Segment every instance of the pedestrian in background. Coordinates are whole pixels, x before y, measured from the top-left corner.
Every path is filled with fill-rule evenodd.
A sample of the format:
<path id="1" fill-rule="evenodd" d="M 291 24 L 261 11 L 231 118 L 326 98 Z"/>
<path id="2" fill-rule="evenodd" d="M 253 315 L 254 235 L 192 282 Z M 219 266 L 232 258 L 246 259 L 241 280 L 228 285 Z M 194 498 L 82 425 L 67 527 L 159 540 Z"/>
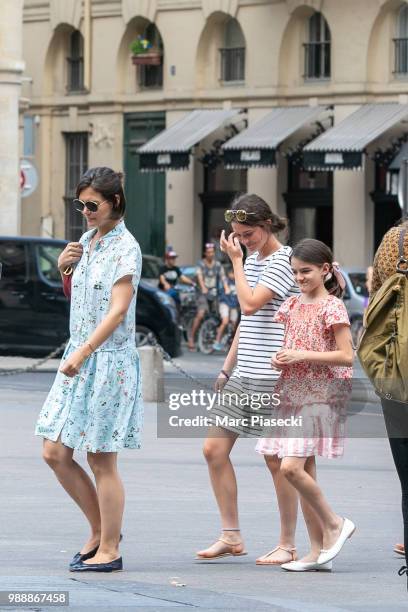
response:
<path id="1" fill-rule="evenodd" d="M 178 306 L 180 303 L 179 293 L 176 287 L 177 283 L 180 282 L 190 285 L 195 286 L 194 282 L 182 273 L 181 269 L 176 264 L 176 260 L 178 255 L 171 247 L 165 252 L 164 264 L 159 269 L 159 288 L 169 294 L 176 302 Z"/>
<path id="2" fill-rule="evenodd" d="M 117 452 L 124 448 L 140 448 L 142 426 L 142 402 L 139 358 L 135 344 L 135 310 L 137 289 L 141 271 L 141 253 L 138 243 L 124 225 L 125 199 L 121 180 L 123 175 L 103 166 L 87 170 L 79 182 L 73 206 L 82 213 L 87 222 L 88 230 L 77 243 L 68 245 L 59 257 L 58 265 L 61 272 L 68 266 L 76 264 L 72 279 L 70 321 L 70 338 L 54 383 L 38 418 L 35 434 L 44 437 L 43 457 L 55 473 L 62 486 L 82 510 L 90 525 L 91 535 L 80 551 L 71 561 L 70 571 L 86 571 L 109 572 L 121 570 L 123 563 L 118 549 L 124 506 L 124 491 L 117 467 Z M 96 488 L 89 476 L 73 458 L 74 449 L 87 451 L 87 460 L 95 478 Z"/>
<path id="3" fill-rule="evenodd" d="M 235 334 L 235 329 L 238 323 L 239 317 L 239 303 L 236 291 L 234 273 L 233 269 L 229 267 L 226 274 L 224 285 L 221 289 L 219 300 L 219 314 L 221 319 L 221 323 L 217 329 L 215 341 L 212 348 L 216 351 L 220 351 L 224 349 L 224 346 L 221 341 L 225 330 L 230 321 L 233 325 L 233 331 Z"/>
<path id="4" fill-rule="evenodd" d="M 256 447 L 257 451 L 265 455 L 267 463 L 278 457 L 282 460 L 280 471 L 299 493 L 301 504 L 311 543 L 310 552 L 302 558 L 282 565 L 283 569 L 291 571 L 332 570 L 332 560 L 340 551 L 344 543 L 354 532 L 355 526 L 349 519 L 338 516 L 330 507 L 316 481 L 316 455 L 330 458 L 342 456 L 344 447 L 344 412 L 349 393 L 352 374 L 353 353 L 349 318 L 341 296 L 346 285 L 333 259 L 330 249 L 321 241 L 306 238 L 295 246 L 291 258 L 291 265 L 301 292 L 301 296 L 292 296 L 283 303 L 273 319 L 285 325 L 285 336 L 283 347 L 272 358 L 272 366 L 282 372 L 275 388 L 280 398 L 279 417 L 302 416 L 302 425 L 297 436 L 288 428 L 277 437 L 260 439 Z"/>
<path id="5" fill-rule="evenodd" d="M 291 247 L 280 244 L 277 235 L 286 228 L 286 221 L 273 212 L 263 199 L 253 194 L 244 194 L 235 199 L 225 214 L 225 221 L 230 223 L 233 231 L 226 240 L 224 232 L 221 237 L 221 248 L 228 254 L 233 266 L 237 294 L 241 311 L 241 319 L 232 344 L 216 383 L 216 390 L 223 391 L 225 396 L 238 397 L 262 393 L 272 396 L 278 373 L 270 367 L 271 355 L 282 347 L 284 326 L 273 320 L 274 314 L 287 297 L 298 293 L 290 263 Z M 210 427 L 203 451 L 207 462 L 213 489 L 221 515 L 222 533 L 218 540 L 208 548 L 197 553 L 197 559 L 215 559 L 229 555 L 235 556 L 246 554 L 239 527 L 236 478 L 230 454 L 240 435 L 259 437 L 262 431 L 262 427 L 238 425 L 253 416 L 253 410 L 243 402 L 228 404 L 228 398 L 225 404 L 212 408 L 211 417 L 226 417 L 231 420 L 224 426 Z M 276 458 L 268 464 L 274 481 L 280 513 L 281 529 L 278 547 L 257 560 L 257 564 L 268 565 L 278 565 L 296 559 L 295 536 L 298 502 L 297 492 L 280 472 L 280 459 Z M 243 265 L 242 243 L 250 253 Z M 262 410 L 257 410 L 257 414 L 270 416 L 270 406 Z"/>
<path id="6" fill-rule="evenodd" d="M 197 279 L 200 292 L 197 302 L 197 313 L 192 324 L 191 333 L 188 343 L 188 347 L 190 351 L 195 351 L 195 336 L 206 314 L 209 310 L 209 302 L 216 301 L 218 298 L 221 286 L 225 284 L 225 273 L 223 267 L 220 262 L 215 259 L 215 245 L 212 243 L 206 243 L 205 246 L 203 259 L 197 264 Z"/>

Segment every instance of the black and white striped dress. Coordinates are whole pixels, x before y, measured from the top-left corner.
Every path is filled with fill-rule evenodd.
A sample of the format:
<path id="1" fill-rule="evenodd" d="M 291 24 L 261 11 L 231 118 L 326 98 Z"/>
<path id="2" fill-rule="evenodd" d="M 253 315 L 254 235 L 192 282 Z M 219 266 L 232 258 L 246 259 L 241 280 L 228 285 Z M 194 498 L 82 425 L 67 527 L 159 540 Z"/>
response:
<path id="1" fill-rule="evenodd" d="M 280 372 L 271 368 L 271 356 L 282 347 L 284 335 L 284 325 L 273 321 L 275 315 L 284 300 L 299 293 L 290 264 L 291 247 L 283 246 L 263 259 L 258 259 L 258 252 L 251 254 L 245 261 L 244 272 L 249 285 L 253 289 L 259 284 L 273 291 L 274 297 L 253 315 L 242 315 L 240 325 L 237 365 L 228 383 L 224 388 L 223 396 L 233 395 L 233 397 L 263 393 L 273 394 L 276 381 Z M 259 407 L 255 409 L 251 406 L 243 407 L 241 403 L 224 400 L 212 410 L 213 423 L 241 435 L 258 437 L 262 435 L 262 427 L 252 423 L 252 414 L 271 417 L 271 407 Z M 248 423 L 248 426 L 239 426 L 240 421 Z"/>

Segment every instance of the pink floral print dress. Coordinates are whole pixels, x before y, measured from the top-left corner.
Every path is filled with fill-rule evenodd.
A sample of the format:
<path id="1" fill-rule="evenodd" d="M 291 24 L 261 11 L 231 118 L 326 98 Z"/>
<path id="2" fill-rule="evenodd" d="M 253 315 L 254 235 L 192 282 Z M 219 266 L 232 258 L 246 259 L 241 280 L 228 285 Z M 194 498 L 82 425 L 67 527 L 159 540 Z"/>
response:
<path id="1" fill-rule="evenodd" d="M 344 433 L 347 402 L 351 391 L 352 368 L 305 362 L 300 362 L 289 365 L 282 370 L 274 392 L 279 393 L 280 404 L 276 412 L 276 417 L 302 417 L 301 424 L 273 430 L 273 437 L 264 437 L 259 440 L 256 447 L 257 452 L 268 455 L 276 455 L 280 458 L 288 456 L 306 457 L 316 455 L 332 458 L 342 455 L 344 450 Z M 343 301 L 330 295 L 314 303 L 301 303 L 301 296 L 293 296 L 286 300 L 275 315 L 275 321 L 285 324 L 285 332 L 283 348 L 297 350 L 306 350 L 323 352 L 337 350 L 333 325 L 340 324 L 351 325 Z"/>

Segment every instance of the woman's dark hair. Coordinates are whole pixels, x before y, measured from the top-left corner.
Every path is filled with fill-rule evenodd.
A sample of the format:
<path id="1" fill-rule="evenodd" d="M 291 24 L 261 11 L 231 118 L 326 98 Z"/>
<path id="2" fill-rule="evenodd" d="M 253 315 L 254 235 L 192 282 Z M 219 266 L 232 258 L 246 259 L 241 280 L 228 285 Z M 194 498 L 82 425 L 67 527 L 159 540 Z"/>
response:
<path id="1" fill-rule="evenodd" d="M 76 197 L 79 198 L 81 192 L 88 187 L 90 187 L 102 195 L 105 200 L 109 201 L 112 205 L 112 210 L 111 219 L 119 219 L 123 217 L 126 209 L 126 202 L 122 184 L 123 174 L 115 171 L 107 167 L 95 167 L 87 170 L 81 178 L 76 189 Z M 119 202 L 117 202 L 116 196 L 119 196 Z"/>
<path id="2" fill-rule="evenodd" d="M 338 297 L 342 297 L 343 292 L 335 275 L 333 272 L 333 255 L 331 249 L 324 243 L 315 239 L 303 239 L 293 247 L 291 258 L 295 257 L 303 262 L 319 266 L 322 266 L 326 263 L 330 264 L 330 278 L 323 283 L 329 293 Z"/>
<path id="3" fill-rule="evenodd" d="M 248 216 L 246 221 L 242 224 L 250 226 L 260 226 L 274 234 L 276 234 L 283 230 L 287 227 L 287 220 L 273 212 L 267 203 L 260 197 L 255 194 L 241 194 L 234 198 L 233 202 L 231 204 L 231 209 L 236 210 L 245 210 L 246 212 L 255 213 Z"/>

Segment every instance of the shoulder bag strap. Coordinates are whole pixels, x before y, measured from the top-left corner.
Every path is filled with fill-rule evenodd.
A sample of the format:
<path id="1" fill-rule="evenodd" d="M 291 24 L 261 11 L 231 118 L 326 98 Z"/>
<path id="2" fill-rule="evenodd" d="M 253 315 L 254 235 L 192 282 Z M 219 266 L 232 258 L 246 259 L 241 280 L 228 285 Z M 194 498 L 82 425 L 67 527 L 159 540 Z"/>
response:
<path id="1" fill-rule="evenodd" d="M 406 228 L 401 229 L 399 237 L 399 248 L 398 259 L 396 267 L 396 271 L 399 273 L 408 274 L 408 259 L 404 257 L 404 242 L 405 236 L 407 232 L 407 226 Z"/>

